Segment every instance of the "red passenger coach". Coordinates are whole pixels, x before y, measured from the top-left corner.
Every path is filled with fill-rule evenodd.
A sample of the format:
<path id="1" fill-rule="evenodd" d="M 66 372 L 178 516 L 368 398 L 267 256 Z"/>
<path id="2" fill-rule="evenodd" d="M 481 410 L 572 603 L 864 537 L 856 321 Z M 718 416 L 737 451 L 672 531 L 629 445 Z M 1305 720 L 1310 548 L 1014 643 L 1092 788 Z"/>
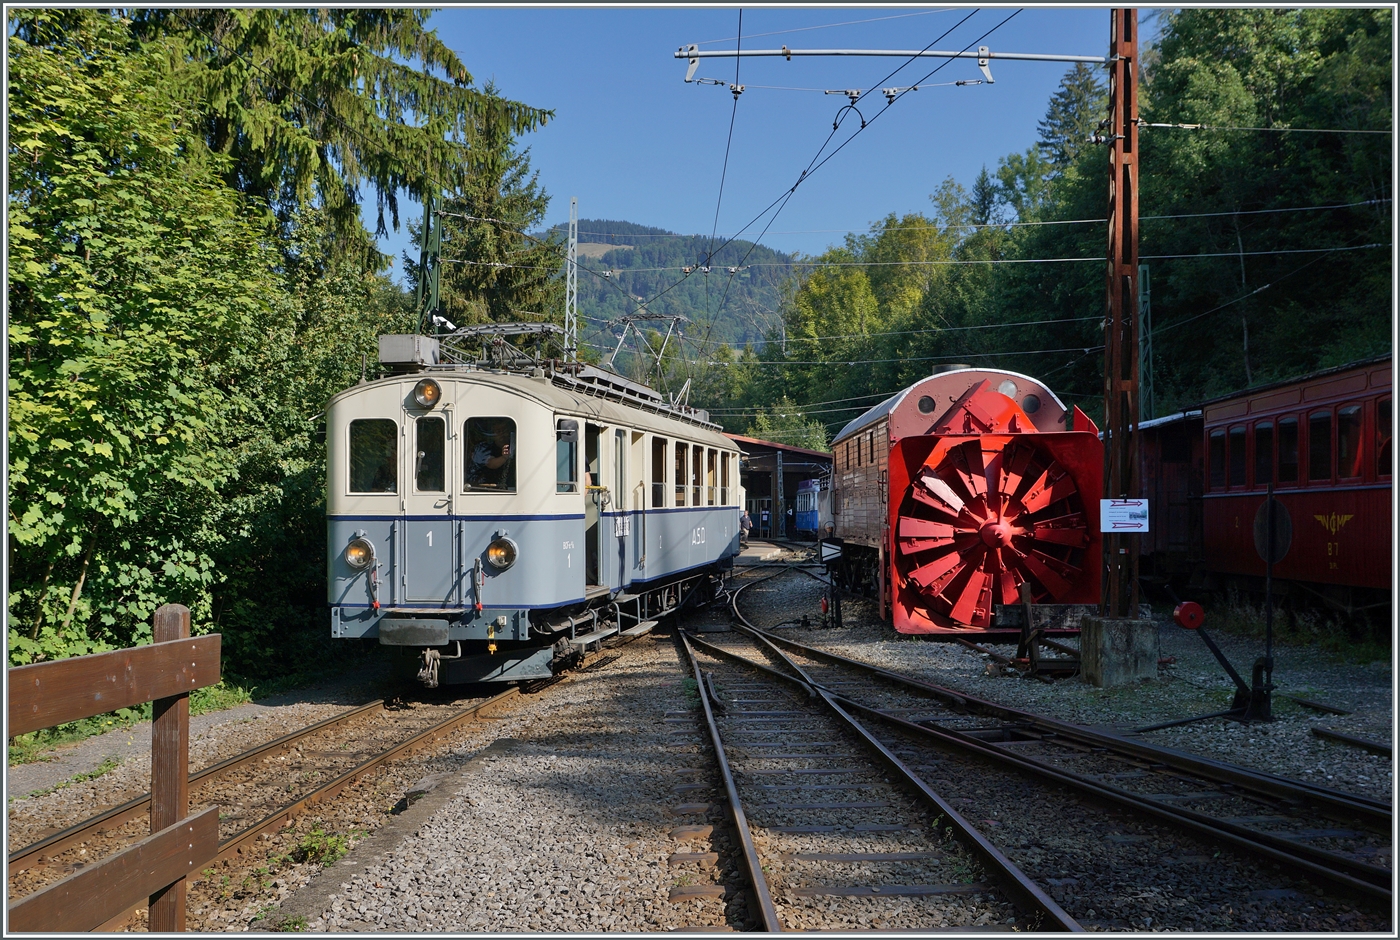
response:
<path id="1" fill-rule="evenodd" d="M 1027 376 L 996 370 L 956 369 L 924 379 L 851 422 L 836 438 L 833 513 L 837 535 L 846 540 L 846 577 L 876 589 L 884 612 L 887 602 L 897 631 L 905 633 L 963 635 L 992 631 L 995 605 L 1020 604 L 1024 592 L 1034 604 L 1098 603 L 1100 587 L 1099 503 L 1103 446 L 1091 421 L 1076 408 L 1070 414 L 1047 387 Z"/>
<path id="2" fill-rule="evenodd" d="M 1142 541 L 1143 573 L 1160 582 L 1189 575 L 1203 589 L 1238 589 L 1258 594 L 1265 568 L 1255 548 L 1254 523 L 1270 482 L 1288 515 L 1292 533 L 1291 549 L 1274 568 L 1275 588 L 1302 603 L 1318 600 L 1349 615 L 1389 604 L 1392 557 L 1392 356 L 1386 355 L 1215 399 L 1176 415 L 1142 423 L 1143 487 L 1152 509 L 1151 531 Z"/>
<path id="3" fill-rule="evenodd" d="M 1390 355 L 1206 403 L 1202 407 L 1206 449 L 1203 562 L 1209 571 L 1263 577 L 1265 567 L 1254 548 L 1253 522 L 1269 482 L 1291 518 L 1293 537 L 1290 553 L 1274 568 L 1275 577 L 1303 582 L 1389 590 L 1391 582 L 1392 447 L 1392 368 Z"/>

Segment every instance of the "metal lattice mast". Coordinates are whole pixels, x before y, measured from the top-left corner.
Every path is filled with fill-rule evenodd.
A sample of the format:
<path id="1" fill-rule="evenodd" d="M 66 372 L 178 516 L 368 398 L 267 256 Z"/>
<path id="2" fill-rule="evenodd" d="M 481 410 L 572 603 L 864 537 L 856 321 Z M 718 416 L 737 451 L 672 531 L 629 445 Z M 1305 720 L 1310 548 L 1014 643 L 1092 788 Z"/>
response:
<path id="1" fill-rule="evenodd" d="M 435 333 L 436 327 L 432 318 L 438 313 L 440 304 L 440 262 L 442 231 L 442 221 L 435 208 L 436 194 L 432 189 L 424 192 L 424 210 L 423 225 L 420 237 L 420 258 L 416 294 L 416 304 L 418 312 L 418 323 L 417 330 L 420 334 Z"/>
<path id="2" fill-rule="evenodd" d="M 578 358 L 577 285 L 577 248 L 578 236 L 577 197 L 571 197 L 569 231 L 567 251 L 565 323 L 565 361 L 576 362 Z"/>
<path id="3" fill-rule="evenodd" d="M 1109 109 L 1110 168 L 1108 214 L 1107 316 L 1105 326 L 1104 393 L 1104 499 L 1137 499 L 1140 495 L 1138 436 L 1135 429 L 1138 422 L 1140 368 L 1138 282 L 1138 150 L 1137 101 L 1138 66 L 1136 9 L 1111 9 Z M 1103 544 L 1105 575 L 1103 586 L 1103 616 L 1115 618 L 1135 617 L 1138 607 L 1139 536 L 1126 533 L 1105 533 Z"/>

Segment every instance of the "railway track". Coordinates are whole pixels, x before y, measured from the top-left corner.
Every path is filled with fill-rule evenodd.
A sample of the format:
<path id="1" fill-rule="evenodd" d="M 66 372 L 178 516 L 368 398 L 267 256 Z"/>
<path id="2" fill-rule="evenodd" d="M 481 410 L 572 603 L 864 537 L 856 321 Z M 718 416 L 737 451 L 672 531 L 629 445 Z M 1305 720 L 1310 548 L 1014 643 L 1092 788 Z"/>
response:
<path id="1" fill-rule="evenodd" d="M 220 806 L 220 845 L 210 867 L 240 866 L 261 855 L 260 844 L 303 814 L 336 797 L 348 787 L 392 763 L 437 743 L 470 722 L 491 718 L 490 713 L 523 695 L 542 692 L 568 677 L 568 672 L 549 680 L 531 682 L 466 705 L 375 700 L 281 736 L 189 775 L 190 808 L 208 805 Z M 24 896 L 148 835 L 149 791 L 56 832 L 50 831 L 8 854 L 7 865 L 10 899 Z M 620 657 L 615 650 L 634 638 L 615 639 L 583 657 L 571 671 L 586 672 L 603 669 Z M 98 929 L 118 929 L 137 908 L 133 908 Z M 22 821 L 11 820 L 11 842 L 26 837 Z"/>
<path id="2" fill-rule="evenodd" d="M 190 806 L 220 805 L 220 845 L 213 866 L 231 863 L 255 851 L 259 841 L 382 766 L 431 744 L 521 694 L 514 688 L 464 707 L 432 707 L 431 715 L 416 719 L 377 700 L 282 736 L 190 775 Z M 117 851 L 148 834 L 149 792 L 12 851 L 7 859 L 10 898 L 21 897 L 93 861 Z M 127 919 L 131 911 L 113 920 L 110 927 Z"/>
<path id="3" fill-rule="evenodd" d="M 777 676 L 759 674 L 711 653 L 712 647 L 684 635 L 685 650 L 702 692 L 703 711 L 764 930 L 921 926 L 1079 931 L 1083 929 L 897 756 L 885 748 L 822 690 L 814 697 Z M 901 899 L 896 903 L 872 908 L 872 899 Z"/>
<path id="4" fill-rule="evenodd" d="M 981 765 L 1030 776 L 1091 801 L 1172 828 L 1210 846 L 1227 847 L 1370 903 L 1390 907 L 1392 871 L 1385 865 L 1391 850 L 1391 808 L 1379 801 L 1207 759 L 984 701 L 962 692 L 831 654 L 751 626 L 738 609 L 743 588 L 785 573 L 780 571 L 751 581 L 734 592 L 733 610 L 764 668 L 777 668 L 801 679 L 877 731 L 887 743 L 915 751 L 932 749 Z"/>

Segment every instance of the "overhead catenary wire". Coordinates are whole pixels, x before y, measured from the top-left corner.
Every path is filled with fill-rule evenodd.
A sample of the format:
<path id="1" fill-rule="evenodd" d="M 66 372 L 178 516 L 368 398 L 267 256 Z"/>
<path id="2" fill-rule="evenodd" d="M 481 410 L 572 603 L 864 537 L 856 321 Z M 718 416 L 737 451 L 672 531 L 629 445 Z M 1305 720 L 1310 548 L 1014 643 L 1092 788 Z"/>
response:
<path id="1" fill-rule="evenodd" d="M 1347 203 L 1262 209 L 1139 216 L 1139 221 L 1273 214 L 1350 208 L 1392 203 L 1390 196 Z M 1088 224 L 1107 224 L 1104 218 L 1061 220 L 1037 220 L 979 223 L 957 223 L 925 225 L 897 223 L 893 230 L 901 231 L 1004 228 Z M 582 234 L 619 238 L 703 238 L 703 235 L 680 235 L 669 233 L 651 233 L 625 234 L 589 231 Z M 877 233 L 872 229 L 847 228 L 818 230 L 788 230 L 771 232 L 776 235 L 809 234 L 834 234 Z M 618 247 L 632 247 L 619 243 Z"/>
<path id="2" fill-rule="evenodd" d="M 716 249 L 716 253 L 737 239 L 739 235 L 751 228 L 755 223 L 781 202 L 785 204 L 786 200 L 790 198 L 797 188 L 813 171 L 813 165 L 837 131 L 835 126 L 832 131 L 823 142 L 816 154 L 809 163 L 807 168 L 802 171 L 795 183 L 771 202 L 733 235 Z M 648 299 L 645 303 L 653 302 L 671 291 L 691 275 L 687 272 L 681 278 Z M 933 41 L 926 49 L 931 48 L 933 44 L 944 38 L 978 12 L 975 8 L 971 13 L 964 17 Z M 907 63 L 887 75 L 880 83 L 887 81 L 901 70 Z M 864 125 L 862 128 L 852 135 L 852 138 L 860 133 L 860 130 L 864 130 Z M 713 252 L 708 258 L 713 258 Z M 705 262 L 708 266 L 709 259 Z M 891 106 L 887 104 L 886 109 Z"/>
<path id="3" fill-rule="evenodd" d="M 739 263 L 743 266 L 751 253 L 786 206 L 802 182 L 833 158 L 872 123 L 893 106 L 895 102 L 923 83 L 955 59 L 950 58 L 941 63 L 920 79 L 910 88 L 888 97 L 885 107 L 876 113 L 867 121 L 862 114 L 860 127 L 823 159 L 816 163 L 816 155 L 792 187 Z M 863 92 L 853 99 L 849 108 L 854 110 L 858 102 L 868 96 L 875 87 L 881 87 L 939 41 L 980 11 L 975 9 L 972 13 L 965 17 L 918 53 L 889 73 L 870 89 Z M 980 42 L 1020 13 L 1018 9 L 963 48 L 963 52 Z M 839 126 L 846 109 L 842 109 L 833 123 L 833 136 Z M 716 316 L 722 310 L 733 278 L 728 282 Z M 830 134 L 817 153 L 819 157 L 832 138 Z"/>
<path id="4" fill-rule="evenodd" d="M 761 38 L 775 35 L 779 35 L 870 23 L 917 16 L 922 16 L 945 12 L 953 12 L 957 8 L 943 8 L 945 9 L 921 11 L 845 22 L 793 28 L 754 34 L 749 38 Z M 727 37 L 729 38 L 701 41 L 693 44 L 698 46 L 723 42 L 735 41 L 737 37 Z"/>
<path id="5" fill-rule="evenodd" d="M 1370 135 L 1393 135 L 1393 130 L 1324 128 L 1267 127 L 1254 127 L 1183 123 L 1151 123 L 1140 120 L 1137 123 L 1139 128 L 1181 129 L 1192 130 L 1297 133 L 1355 134 Z"/>
<path id="6" fill-rule="evenodd" d="M 776 205 L 776 209 L 758 236 L 752 240 L 748 249 L 739 263 L 740 267 L 744 266 L 748 259 L 771 225 L 781 213 L 801 184 L 813 171 L 827 161 L 823 159 L 819 165 L 817 160 L 838 131 L 846 108 L 838 113 L 838 119 L 833 122 L 832 130 L 789 190 L 772 203 L 742 229 L 740 233 L 744 231 Z M 707 345 L 715 323 L 724 307 L 733 279 L 732 274 L 727 282 L 718 307 L 713 317 L 708 317 L 709 321 L 704 339 L 696 344 L 697 351 L 703 350 Z M 979 11 L 973 10 L 925 47 L 925 51 L 955 30 Z M 911 59 L 889 73 L 876 84 L 880 85 L 887 81 L 914 60 Z M 862 116 L 861 127 L 837 149 L 836 153 L 866 128 L 867 123 Z M 679 280 L 651 299 L 654 300 L 668 292 L 680 283 Z M 706 268 L 715 253 L 711 252 L 706 261 Z M 690 272 L 684 272 L 682 280 L 689 276 Z M 886 108 L 892 105 L 894 98 L 887 103 Z M 850 108 L 854 108 L 857 101 L 852 101 Z M 735 239 L 732 238 L 725 242 L 725 246 Z M 858 97 L 862 99 L 867 92 Z"/>

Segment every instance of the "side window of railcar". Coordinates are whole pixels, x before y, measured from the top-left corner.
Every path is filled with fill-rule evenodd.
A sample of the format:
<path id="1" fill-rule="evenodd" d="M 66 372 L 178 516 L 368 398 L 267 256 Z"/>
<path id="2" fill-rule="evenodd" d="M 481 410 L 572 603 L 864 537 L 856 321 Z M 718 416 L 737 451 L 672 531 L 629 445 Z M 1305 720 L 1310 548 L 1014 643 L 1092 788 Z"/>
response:
<path id="1" fill-rule="evenodd" d="M 506 417 L 470 417 L 464 421 L 465 443 L 465 489 L 470 490 L 484 490 L 500 492 L 513 492 L 516 487 L 516 459 L 515 421 Z"/>
<path id="2" fill-rule="evenodd" d="M 1332 415 L 1329 410 L 1310 412 L 1308 427 L 1308 480 L 1313 481 L 1329 481 L 1332 476 L 1332 437 L 1331 433 Z"/>
<path id="3" fill-rule="evenodd" d="M 349 429 L 350 463 L 350 493 L 395 493 L 397 489 L 397 455 L 398 425 L 393 419 L 359 419 L 351 422 Z"/>
<path id="4" fill-rule="evenodd" d="M 677 441 L 675 445 L 675 460 L 674 464 L 675 474 L 674 478 L 675 506 L 682 507 L 686 505 L 686 494 L 687 486 L 686 482 L 688 463 L 688 446 L 683 442 Z"/>
<path id="5" fill-rule="evenodd" d="M 1244 486 L 1246 479 L 1246 432 L 1243 426 L 1229 428 L 1229 486 Z"/>
<path id="6" fill-rule="evenodd" d="M 722 505 L 730 505 L 729 489 L 731 454 L 725 453 L 720 455 L 720 501 Z"/>
<path id="7" fill-rule="evenodd" d="M 1281 417 L 1278 422 L 1278 483 L 1297 483 L 1299 476 L 1299 424 L 1296 416 Z"/>
<path id="8" fill-rule="evenodd" d="M 1258 423 L 1254 426 L 1254 441 L 1255 467 L 1253 484 L 1257 487 L 1264 487 L 1273 481 L 1273 461 L 1274 457 L 1273 438 L 1273 422 L 1266 421 Z"/>
<path id="9" fill-rule="evenodd" d="M 1211 488 L 1223 488 L 1226 483 L 1226 462 L 1225 433 L 1224 429 L 1217 429 L 1210 432 L 1209 441 L 1209 464 L 1210 484 Z"/>
<path id="10" fill-rule="evenodd" d="M 693 454 L 692 467 L 692 506 L 702 506 L 702 473 L 704 450 L 701 446 L 695 445 L 692 449 Z"/>
<path id="11" fill-rule="evenodd" d="M 416 449 L 415 454 L 415 485 L 418 492 L 445 492 L 445 422 L 440 416 L 417 417 L 415 424 Z"/>
<path id="12" fill-rule="evenodd" d="M 1378 476 L 1390 476 L 1392 472 L 1392 399 L 1386 398 L 1377 402 L 1376 411 L 1376 438 L 1377 472 Z"/>
<path id="13" fill-rule="evenodd" d="M 1349 403 L 1338 408 L 1337 416 L 1336 463 L 1337 475 L 1341 478 L 1353 478 L 1360 477 L 1363 471 L 1361 442 L 1362 434 L 1362 410 L 1360 404 Z"/>
<path id="14" fill-rule="evenodd" d="M 666 470 L 667 464 L 667 440 L 660 437 L 652 437 L 652 483 L 651 508 L 663 508 L 665 504 Z"/>
<path id="15" fill-rule="evenodd" d="M 707 450 L 706 479 L 706 487 L 707 505 L 716 505 L 717 489 L 717 451 L 712 448 Z"/>
<path id="16" fill-rule="evenodd" d="M 578 422 L 570 419 L 560 419 L 557 424 L 556 437 L 556 493 L 574 493 L 578 492 L 577 460 Z"/>

